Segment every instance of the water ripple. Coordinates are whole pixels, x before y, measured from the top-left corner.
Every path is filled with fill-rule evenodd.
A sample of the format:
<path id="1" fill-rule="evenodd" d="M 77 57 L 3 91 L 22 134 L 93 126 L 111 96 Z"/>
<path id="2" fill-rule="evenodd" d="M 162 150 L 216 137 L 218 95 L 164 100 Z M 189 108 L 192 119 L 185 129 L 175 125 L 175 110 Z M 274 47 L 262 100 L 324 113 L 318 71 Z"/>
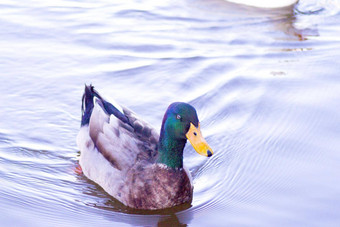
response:
<path id="1" fill-rule="evenodd" d="M 0 134 L 1 224 L 24 226 L 69 225 L 132 226 L 178 225 L 207 226 L 245 225 L 272 226 L 281 223 L 285 225 L 332 225 L 339 222 L 339 184 L 335 184 L 339 178 L 339 113 L 338 102 L 340 93 L 337 63 L 340 1 L 327 1 L 301 0 L 295 9 L 263 10 L 240 6 L 220 0 L 203 1 L 146 1 L 84 2 L 64 0 L 52 3 L 45 1 L 8 1 L 1 3 L 0 82 Z M 159 130 L 162 117 L 169 103 L 176 101 L 188 102 L 196 107 L 201 123 L 203 135 L 214 150 L 214 155 L 208 159 L 198 156 L 189 144 L 185 147 L 184 160 L 194 178 L 194 197 L 192 205 L 152 212 L 134 210 L 126 207 L 111 197 L 99 186 L 77 172 L 78 154 L 75 139 L 79 126 L 81 99 L 84 83 L 93 83 L 105 97 L 111 97 L 131 108 Z"/>

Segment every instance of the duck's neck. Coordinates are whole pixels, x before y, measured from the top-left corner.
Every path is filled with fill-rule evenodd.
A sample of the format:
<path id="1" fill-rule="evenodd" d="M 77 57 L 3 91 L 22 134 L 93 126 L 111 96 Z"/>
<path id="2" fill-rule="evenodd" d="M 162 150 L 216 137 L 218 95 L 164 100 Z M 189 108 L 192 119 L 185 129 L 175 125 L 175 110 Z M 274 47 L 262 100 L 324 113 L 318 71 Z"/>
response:
<path id="1" fill-rule="evenodd" d="M 173 169 L 178 168 L 182 168 L 183 166 L 183 150 L 185 146 L 186 142 L 186 139 L 177 140 L 173 138 L 166 134 L 168 133 L 161 132 L 161 133 L 158 145 L 158 163 L 160 163 L 164 164 Z"/>

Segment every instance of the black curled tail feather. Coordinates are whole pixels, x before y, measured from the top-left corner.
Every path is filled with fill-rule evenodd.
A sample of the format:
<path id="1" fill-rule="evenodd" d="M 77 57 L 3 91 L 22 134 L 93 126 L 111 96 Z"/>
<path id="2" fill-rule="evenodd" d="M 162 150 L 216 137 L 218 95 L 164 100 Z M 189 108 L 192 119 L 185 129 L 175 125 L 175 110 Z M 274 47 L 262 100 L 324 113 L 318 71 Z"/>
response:
<path id="1" fill-rule="evenodd" d="M 95 98 L 94 87 L 91 85 L 85 85 L 85 89 L 84 93 L 82 97 L 82 115 L 81 126 L 88 125 L 90 120 L 91 115 L 94 107 L 94 96 Z"/>
<path id="2" fill-rule="evenodd" d="M 85 90 L 82 99 L 82 117 L 81 126 L 88 125 L 90 120 L 91 115 L 94 107 L 94 97 L 98 98 L 101 101 L 102 107 L 107 114 L 112 114 L 122 121 L 122 122 L 130 124 L 128 118 L 122 113 L 114 106 L 101 97 L 91 84 L 89 85 L 85 85 Z"/>

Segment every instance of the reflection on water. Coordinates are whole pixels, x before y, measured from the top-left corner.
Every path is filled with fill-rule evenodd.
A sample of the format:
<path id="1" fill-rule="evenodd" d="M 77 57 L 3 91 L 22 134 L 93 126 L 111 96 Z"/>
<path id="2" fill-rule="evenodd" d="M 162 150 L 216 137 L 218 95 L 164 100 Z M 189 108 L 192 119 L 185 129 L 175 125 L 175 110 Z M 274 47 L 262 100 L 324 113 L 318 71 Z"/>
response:
<path id="1" fill-rule="evenodd" d="M 0 63 L 1 67 L 0 86 L 0 221 L 1 225 L 30 226 L 93 226 L 199 226 L 254 225 L 263 226 L 284 225 L 307 226 L 314 225 L 333 226 L 339 223 L 339 199 L 340 185 L 335 183 L 339 178 L 339 114 L 338 102 L 340 95 L 337 62 L 340 56 L 338 39 L 340 2 L 306 0 L 293 7 L 274 10 L 261 10 L 217 0 L 207 1 L 148 1 L 82 2 L 67 0 L 54 2 L 38 1 L 6 1 L 0 3 Z M 169 103 L 176 101 L 185 101 L 196 107 L 202 126 L 202 132 L 216 153 L 208 160 L 196 154 L 189 143 L 185 149 L 185 161 L 194 179 L 194 198 L 191 206 L 181 206 L 160 211 L 136 211 L 122 205 L 77 171 L 79 153 L 75 143 L 80 123 L 81 97 L 84 83 L 93 83 L 105 97 L 111 97 L 133 110 L 159 130 L 162 117 Z"/>

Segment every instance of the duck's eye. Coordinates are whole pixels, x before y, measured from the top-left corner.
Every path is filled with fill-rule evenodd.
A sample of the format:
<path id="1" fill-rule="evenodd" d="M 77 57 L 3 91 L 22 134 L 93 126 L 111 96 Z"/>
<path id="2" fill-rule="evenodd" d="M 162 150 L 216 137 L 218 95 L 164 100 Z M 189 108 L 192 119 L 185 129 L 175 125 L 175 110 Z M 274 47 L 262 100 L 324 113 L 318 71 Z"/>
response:
<path id="1" fill-rule="evenodd" d="M 179 120 L 181 120 L 181 116 L 178 114 L 177 113 L 176 118 Z"/>
<path id="2" fill-rule="evenodd" d="M 192 133 L 195 135 L 193 136 L 197 136 L 197 133 L 196 132 Z"/>

